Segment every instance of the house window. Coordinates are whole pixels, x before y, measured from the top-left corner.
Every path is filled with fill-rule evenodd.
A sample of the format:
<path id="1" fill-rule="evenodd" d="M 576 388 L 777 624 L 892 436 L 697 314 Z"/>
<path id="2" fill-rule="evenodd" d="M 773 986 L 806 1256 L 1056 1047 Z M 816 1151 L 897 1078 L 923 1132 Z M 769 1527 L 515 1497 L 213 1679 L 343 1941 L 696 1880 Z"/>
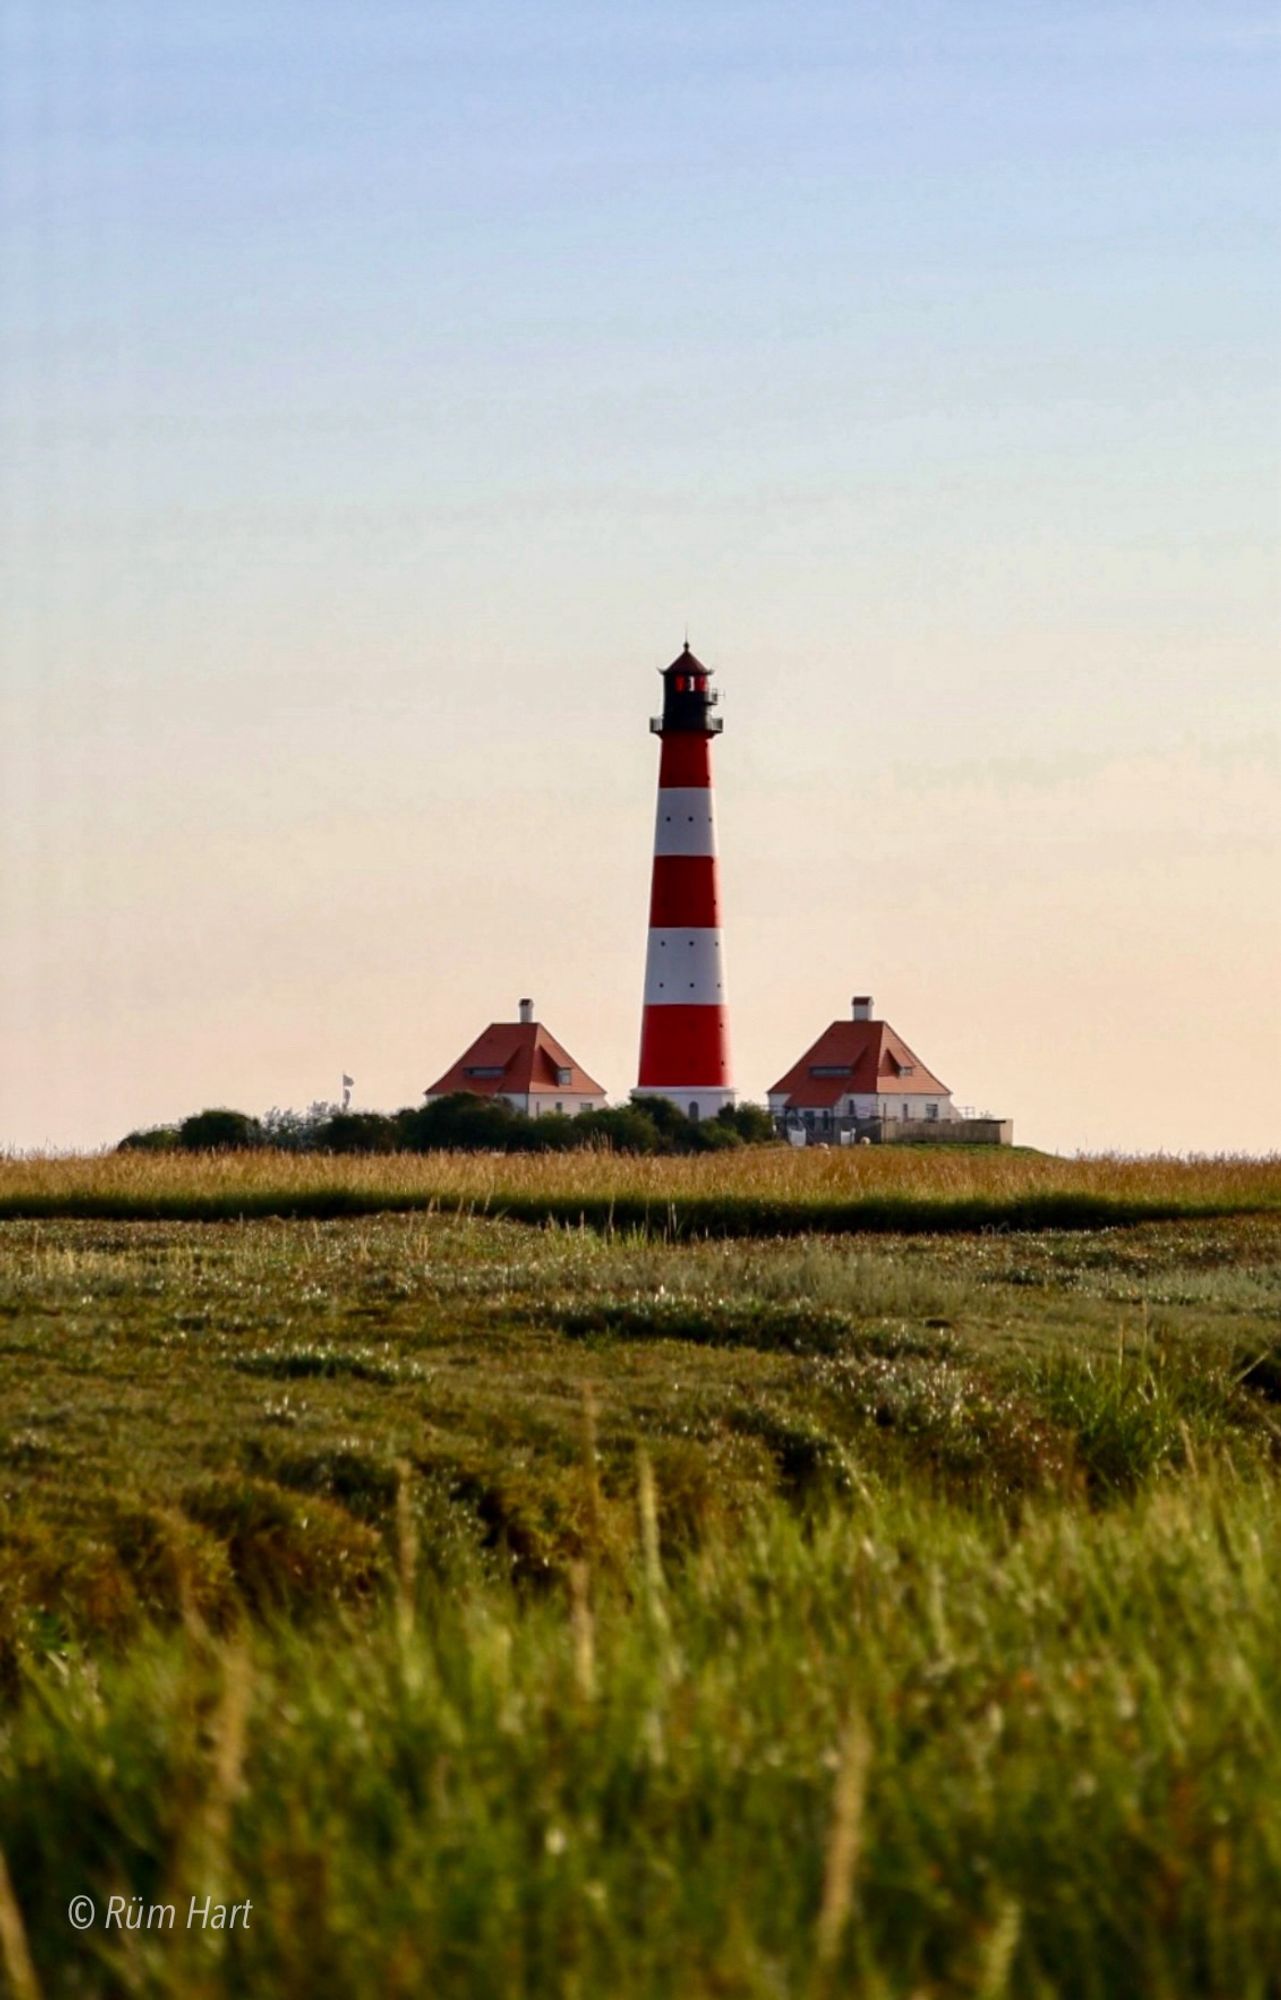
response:
<path id="1" fill-rule="evenodd" d="M 564 1105 L 562 1101 L 557 1101 L 555 1105 L 555 1111 L 558 1113 L 563 1113 L 564 1109 Z"/>
<path id="2" fill-rule="evenodd" d="M 937 1121 L 939 1114 L 939 1108 L 937 1102 L 927 1102 L 925 1109 L 925 1114 L 927 1121 L 932 1120 Z"/>
<path id="3" fill-rule="evenodd" d="M 692 1121 L 697 1121 L 700 1116 L 700 1110 L 698 1100 L 692 1100 L 689 1105 L 689 1116 Z"/>
<path id="4" fill-rule="evenodd" d="M 909 1120 L 911 1113 L 909 1103 L 905 1102 L 902 1105 L 902 1116 L 904 1120 Z"/>
<path id="5" fill-rule="evenodd" d="M 559 1087 L 565 1088 L 569 1086 L 572 1080 L 572 1072 L 570 1068 L 563 1067 L 556 1070 L 556 1081 Z"/>

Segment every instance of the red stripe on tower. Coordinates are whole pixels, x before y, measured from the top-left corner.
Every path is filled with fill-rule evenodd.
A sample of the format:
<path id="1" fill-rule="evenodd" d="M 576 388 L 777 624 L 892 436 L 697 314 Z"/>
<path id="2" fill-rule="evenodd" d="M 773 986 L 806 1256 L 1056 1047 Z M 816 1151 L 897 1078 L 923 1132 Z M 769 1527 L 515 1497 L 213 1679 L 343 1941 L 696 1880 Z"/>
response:
<path id="1" fill-rule="evenodd" d="M 638 1087 L 633 1096 L 660 1095 L 671 1099 L 692 1117 L 708 1117 L 735 1101 L 730 1069 L 725 974 L 720 916 L 710 744 L 723 725 L 711 712 L 719 697 L 709 687 L 710 671 L 686 647 L 664 672 L 664 711 L 650 726 L 662 738 Z"/>

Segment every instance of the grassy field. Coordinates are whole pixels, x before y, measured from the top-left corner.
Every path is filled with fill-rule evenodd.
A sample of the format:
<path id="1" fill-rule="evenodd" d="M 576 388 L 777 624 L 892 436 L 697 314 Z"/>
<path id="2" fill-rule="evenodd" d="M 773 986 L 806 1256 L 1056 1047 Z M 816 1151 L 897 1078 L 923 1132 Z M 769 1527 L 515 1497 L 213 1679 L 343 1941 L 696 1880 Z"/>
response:
<path id="1" fill-rule="evenodd" d="M 767 1146 L 693 1157 L 623 1157 L 605 1151 L 542 1155 L 471 1153 L 344 1157 L 270 1152 L 215 1155 L 129 1153 L 63 1158 L 0 1158 L 0 1219 L 216 1220 L 271 1215 L 323 1218 L 384 1212 L 483 1212 L 531 1222 L 557 1220 L 679 1234 L 744 1234 L 1000 1227 L 1095 1227 L 1139 1221 L 1281 1212 L 1281 1155 L 1270 1159 L 1094 1156 L 1067 1159 L 1026 1149 L 912 1146 L 845 1148 Z"/>
<path id="2" fill-rule="evenodd" d="M 1281 1212 L 1277 1166 L 892 1154 L 875 1156 L 762 1154 L 684 1161 L 454 1159 L 4 1162 L 0 1255 L 0 1959 L 17 2000 L 63 1996 L 683 1996 L 1270 1996 L 1281 1965 L 1281 1815 L 1273 1783 L 1280 1719 Z M 656 1212 L 725 1197 L 774 1204 L 1003 1202 L 1017 1220 L 980 1232 L 699 1236 Z M 1051 1195 L 1160 1206 L 1172 1219 L 1110 1229 L 1029 1227 L 1021 1203 Z M 270 1213 L 297 1197 L 348 1193 L 395 1211 L 323 1220 Z M 577 1226 L 573 1203 L 648 1202 L 648 1228 Z M 234 1929 L 187 1929 L 190 1899 L 253 1907 Z M 520 1198 L 568 1204 L 537 1228 L 497 1212 Z M 243 1221 L 160 1220 L 175 1200 Z M 73 1896 L 95 1900 L 94 1927 L 72 1930 Z M 142 1928 L 104 1928 L 112 1895 Z"/>

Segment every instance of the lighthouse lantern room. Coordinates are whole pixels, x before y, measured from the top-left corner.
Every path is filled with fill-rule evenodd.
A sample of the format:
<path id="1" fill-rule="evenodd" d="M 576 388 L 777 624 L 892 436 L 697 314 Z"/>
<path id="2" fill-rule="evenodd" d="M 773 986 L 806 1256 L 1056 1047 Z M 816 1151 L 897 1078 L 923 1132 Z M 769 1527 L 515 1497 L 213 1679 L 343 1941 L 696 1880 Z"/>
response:
<path id="1" fill-rule="evenodd" d="M 713 712 L 719 696 L 710 686 L 711 671 L 691 652 L 687 642 L 680 656 L 663 673 L 663 711 L 650 725 L 661 744 L 639 1075 L 634 1097 L 664 1095 L 692 1117 L 709 1117 L 736 1100 L 730 1070 L 726 984 L 722 939 L 710 744 L 724 725 Z"/>

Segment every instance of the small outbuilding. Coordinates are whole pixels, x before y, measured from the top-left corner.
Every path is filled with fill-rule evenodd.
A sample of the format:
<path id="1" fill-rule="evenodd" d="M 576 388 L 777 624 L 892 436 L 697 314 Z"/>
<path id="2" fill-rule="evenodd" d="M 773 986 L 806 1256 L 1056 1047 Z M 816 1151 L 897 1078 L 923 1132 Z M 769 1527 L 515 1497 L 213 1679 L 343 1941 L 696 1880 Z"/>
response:
<path id="1" fill-rule="evenodd" d="M 454 1064 L 424 1093 L 427 1103 L 460 1092 L 503 1101 L 529 1117 L 555 1112 L 571 1116 L 605 1107 L 604 1089 L 580 1066 L 534 1016 L 533 1000 L 520 1000 L 518 1021 L 491 1023 Z"/>

